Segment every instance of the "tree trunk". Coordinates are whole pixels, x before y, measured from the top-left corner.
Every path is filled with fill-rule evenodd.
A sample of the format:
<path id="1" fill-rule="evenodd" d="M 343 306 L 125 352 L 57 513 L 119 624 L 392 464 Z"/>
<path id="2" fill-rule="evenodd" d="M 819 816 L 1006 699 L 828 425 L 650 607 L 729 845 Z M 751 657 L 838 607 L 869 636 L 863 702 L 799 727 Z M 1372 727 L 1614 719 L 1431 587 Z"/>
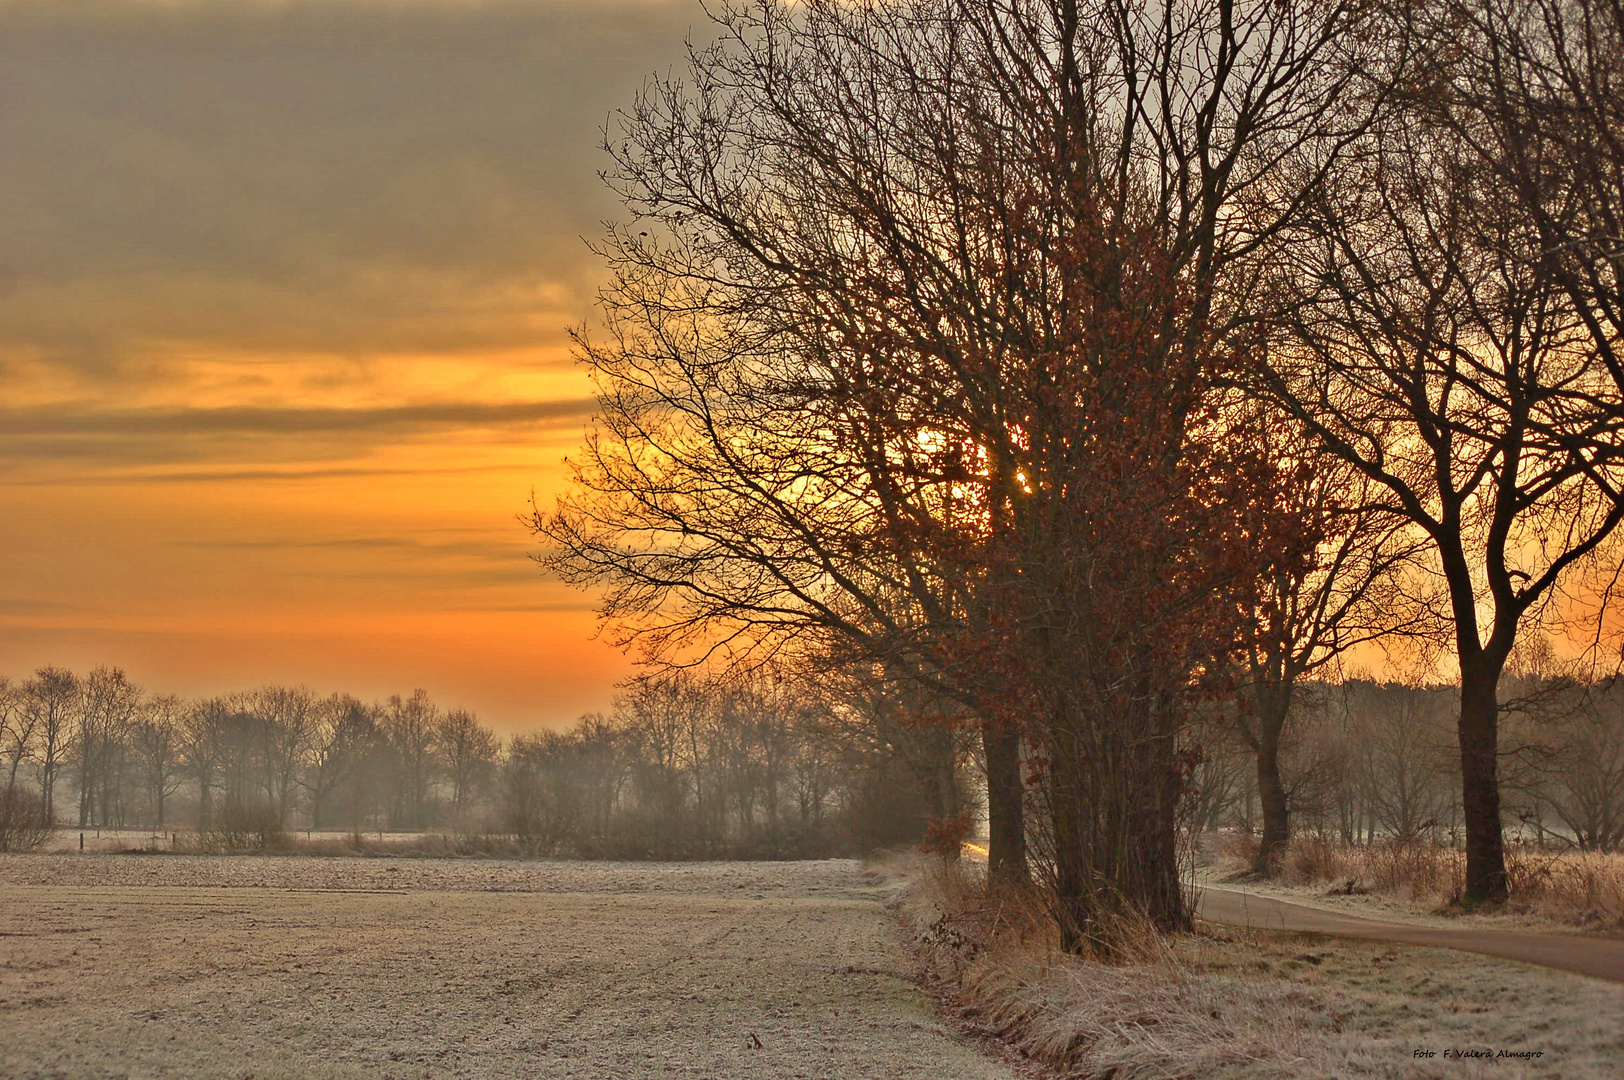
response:
<path id="1" fill-rule="evenodd" d="M 982 732 L 987 774 L 989 846 L 989 878 L 997 884 L 1022 884 L 1028 880 L 1024 814 L 1024 788 L 1021 773 L 1019 732 L 1004 726 L 985 725 Z"/>
<path id="2" fill-rule="evenodd" d="M 48 827 L 55 825 L 54 814 L 54 788 L 56 772 L 54 762 L 48 758 L 42 769 L 41 775 L 42 797 L 42 824 Z"/>
<path id="3" fill-rule="evenodd" d="M 1057 912 L 1063 948 L 1070 952 L 1116 955 L 1137 924 L 1147 923 L 1164 932 L 1188 931 L 1193 925 L 1182 891 L 1177 862 L 1177 808 L 1181 785 L 1172 720 L 1162 706 L 1140 702 L 1109 703 L 1098 718 L 1085 717 L 1080 709 L 1065 709 L 1055 724 L 1051 784 Z"/>
<path id="4" fill-rule="evenodd" d="M 1498 671 L 1481 657 L 1462 661 L 1462 680 L 1458 731 L 1462 770 L 1463 822 L 1465 828 L 1466 872 L 1463 902 L 1468 905 L 1503 903 L 1508 894 L 1497 769 Z"/>
<path id="5" fill-rule="evenodd" d="M 928 732 L 924 756 L 928 759 L 915 768 L 924 794 L 931 823 L 944 830 L 948 829 L 960 813 L 957 785 L 956 764 L 954 758 L 951 731 L 941 729 Z M 939 853 L 947 862 L 958 862 L 962 853 L 957 844 L 941 847 Z"/>
<path id="6" fill-rule="evenodd" d="M 1273 876 L 1289 842 L 1289 805 L 1279 766 L 1280 741 L 1289 704 L 1278 694 L 1260 694 L 1259 733 L 1256 758 L 1258 795 L 1261 806 L 1262 826 L 1261 840 L 1252 870 L 1258 875 Z"/>
<path id="7" fill-rule="evenodd" d="M 203 769 L 199 771 L 199 805 L 198 816 L 200 832 L 207 832 L 212 824 L 212 770 Z"/>

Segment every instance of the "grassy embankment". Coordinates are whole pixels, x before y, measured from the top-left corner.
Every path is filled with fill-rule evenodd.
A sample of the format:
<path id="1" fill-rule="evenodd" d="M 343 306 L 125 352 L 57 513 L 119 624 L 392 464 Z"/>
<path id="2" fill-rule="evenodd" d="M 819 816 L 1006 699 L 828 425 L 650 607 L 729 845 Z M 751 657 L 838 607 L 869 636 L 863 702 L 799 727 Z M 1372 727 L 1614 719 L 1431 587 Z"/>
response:
<path id="1" fill-rule="evenodd" d="M 1110 966 L 1060 954 L 1054 932 L 1031 896 L 988 892 L 974 867 L 945 868 L 912 859 L 894 870 L 909 878 L 895 905 L 927 973 L 946 1003 L 974 1032 L 998 1038 L 1063 1075 L 1079 1077 L 1250 1077 L 1313 1078 L 1517 1076 L 1596 1078 L 1617 1076 L 1624 1054 L 1624 986 L 1460 952 L 1200 924 L 1196 935 L 1170 939 L 1142 933 L 1133 962 Z M 1485 1061 L 1446 1056 L 1450 1050 L 1541 1054 Z"/>

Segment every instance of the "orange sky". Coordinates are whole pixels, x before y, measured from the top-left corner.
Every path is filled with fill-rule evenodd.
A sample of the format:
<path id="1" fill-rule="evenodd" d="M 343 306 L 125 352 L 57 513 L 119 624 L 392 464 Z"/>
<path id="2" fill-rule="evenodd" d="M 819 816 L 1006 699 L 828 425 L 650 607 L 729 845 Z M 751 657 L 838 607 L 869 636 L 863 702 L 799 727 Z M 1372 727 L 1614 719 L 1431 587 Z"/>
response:
<path id="1" fill-rule="evenodd" d="M 590 412 L 590 386 L 570 360 L 563 329 L 588 317 L 600 269 L 584 245 L 618 209 L 596 181 L 598 129 L 650 73 L 680 61 L 683 38 L 704 19 L 690 3 L 481 3 L 468 0 L 127 0 L 76 4 L 0 3 L 0 309 L 0 673 L 17 677 L 42 664 L 118 664 L 151 690 L 198 695 L 277 681 L 373 696 L 424 687 L 443 704 L 470 707 L 505 732 L 605 708 L 628 662 L 592 637 L 591 599 L 543 579 L 526 556 L 533 546 L 518 520 L 533 488 L 547 506 Z"/>

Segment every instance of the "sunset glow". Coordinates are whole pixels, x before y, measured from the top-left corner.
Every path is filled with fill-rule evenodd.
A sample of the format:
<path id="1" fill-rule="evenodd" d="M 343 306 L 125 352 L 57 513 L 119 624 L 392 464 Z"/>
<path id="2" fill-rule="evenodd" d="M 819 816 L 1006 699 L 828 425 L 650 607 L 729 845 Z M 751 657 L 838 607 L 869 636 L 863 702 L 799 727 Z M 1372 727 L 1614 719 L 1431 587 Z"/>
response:
<path id="1" fill-rule="evenodd" d="M 699 12 L 686 6 L 333 2 L 290 6 L 205 0 L 182 4 L 0 4 L 0 48 L 6 55 L 0 184 L 8 209 L 0 266 L 0 512 L 0 671 L 18 677 L 39 665 L 120 665 L 150 690 L 195 695 L 284 681 L 371 696 L 423 688 L 446 704 L 473 708 L 503 732 L 562 722 L 606 705 L 629 663 L 593 636 L 592 599 L 545 580 L 528 557 L 535 546 L 518 520 L 532 494 L 548 506 L 591 411 L 591 387 L 570 358 L 565 329 L 590 317 L 600 268 L 585 244 L 618 209 L 596 180 L 598 131 L 610 109 L 627 104 L 647 73 L 672 64 Z"/>

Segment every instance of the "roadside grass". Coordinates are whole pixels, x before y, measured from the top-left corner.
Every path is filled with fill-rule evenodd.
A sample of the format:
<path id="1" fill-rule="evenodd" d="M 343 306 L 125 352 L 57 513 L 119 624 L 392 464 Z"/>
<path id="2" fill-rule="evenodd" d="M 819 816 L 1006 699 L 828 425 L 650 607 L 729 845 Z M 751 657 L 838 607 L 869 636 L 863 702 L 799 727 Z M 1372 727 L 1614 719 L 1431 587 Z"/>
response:
<path id="1" fill-rule="evenodd" d="M 1594 1078 L 1617 1076 L 1624 1054 L 1624 986 L 1470 954 L 1304 934 L 1246 930 L 1200 924 L 1196 935 L 1142 939 L 1132 963 L 1107 965 L 1066 956 L 1032 896 L 988 891 L 976 867 L 949 867 L 919 859 L 895 861 L 884 870 L 907 878 L 895 905 L 929 980 L 973 1032 L 1002 1041 L 1061 1076 L 1084 1078 L 1386 1078 L 1483 1076 Z M 1486 1050 L 1488 1059 L 1448 1055 Z"/>
<path id="2" fill-rule="evenodd" d="M 1456 915 L 1468 913 L 1460 906 L 1460 884 L 1464 876 L 1464 852 L 1433 842 L 1386 839 L 1362 845 L 1348 845 L 1310 834 L 1294 838 L 1276 876 L 1267 882 L 1254 882 L 1248 873 L 1256 840 L 1243 836 L 1228 837 L 1217 844 L 1206 875 L 1212 880 L 1246 880 L 1248 889 L 1261 884 L 1333 900 L 1365 896 L 1381 897 L 1397 903 L 1396 911 Z M 1624 853 L 1548 851 L 1525 845 L 1511 845 L 1506 852 L 1512 897 L 1503 908 L 1471 912 L 1478 915 L 1508 916 L 1525 926 L 1545 925 L 1606 931 L 1624 931 Z M 1359 905 L 1342 902 L 1335 906 L 1351 910 Z"/>

